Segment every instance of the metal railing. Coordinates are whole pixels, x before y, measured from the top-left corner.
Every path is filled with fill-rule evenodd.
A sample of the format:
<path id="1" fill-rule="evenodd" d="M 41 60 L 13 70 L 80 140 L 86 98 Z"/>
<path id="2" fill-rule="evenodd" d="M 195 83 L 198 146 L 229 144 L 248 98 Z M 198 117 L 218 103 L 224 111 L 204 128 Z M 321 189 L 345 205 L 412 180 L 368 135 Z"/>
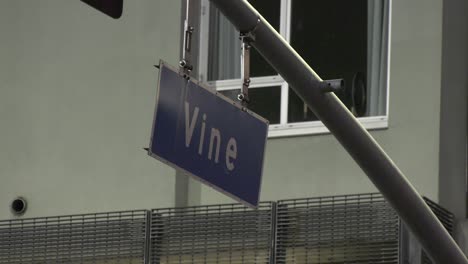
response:
<path id="1" fill-rule="evenodd" d="M 380 194 L 364 194 L 358 195 L 336 196 L 302 199 L 278 201 L 278 222 L 277 227 L 278 233 L 276 261 L 279 263 L 398 263 L 399 237 L 399 220 L 396 214 Z"/>
<path id="2" fill-rule="evenodd" d="M 422 197 L 437 217 L 441 222 L 451 236 L 453 236 L 454 220 L 454 215 L 450 212 L 431 200 L 426 197 Z M 424 264 L 433 264 L 433 263 L 430 259 L 427 254 L 424 250 L 422 250 L 421 255 L 421 263 Z"/>
<path id="3" fill-rule="evenodd" d="M 171 208 L 36 218 L 5 220 L 0 222 L 0 263 L 137 263 L 327 263 L 401 263 L 401 249 L 408 246 L 400 233 L 400 221 L 397 215 L 380 194 L 369 194 L 347 195 L 287 200 L 261 203 L 258 210 L 252 210 L 240 204 L 226 204 L 180 208 Z M 453 227 L 453 215 L 430 200 L 424 199 L 449 230 Z M 430 263 L 424 253 L 419 250 L 420 263 Z"/>
<path id="4" fill-rule="evenodd" d="M 0 221 L 0 263 L 105 263 L 144 263 L 144 258 L 147 229 L 146 210 L 132 211 L 48 217 Z"/>
<path id="5" fill-rule="evenodd" d="M 151 263 L 270 263 L 273 234 L 273 216 L 272 211 L 273 203 L 269 202 L 260 203 L 258 210 L 252 210 L 240 204 L 230 204 L 181 208 L 156 209 L 151 211 Z"/>

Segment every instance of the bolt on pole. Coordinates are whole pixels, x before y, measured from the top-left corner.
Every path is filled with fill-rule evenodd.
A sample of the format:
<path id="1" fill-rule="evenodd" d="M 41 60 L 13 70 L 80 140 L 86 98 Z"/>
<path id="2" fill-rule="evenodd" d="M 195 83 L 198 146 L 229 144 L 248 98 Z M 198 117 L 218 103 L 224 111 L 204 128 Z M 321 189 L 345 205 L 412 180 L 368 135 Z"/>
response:
<path id="1" fill-rule="evenodd" d="M 251 44 L 285 80 L 289 83 L 291 87 L 318 117 L 359 165 L 411 230 L 434 261 L 440 264 L 468 264 L 468 260 L 460 249 L 408 180 L 373 138 L 352 114 L 332 92 L 324 92 L 324 87 L 328 86 L 297 53 L 246 0 L 210 0 L 237 28 L 241 32 L 250 34 L 255 38 Z"/>

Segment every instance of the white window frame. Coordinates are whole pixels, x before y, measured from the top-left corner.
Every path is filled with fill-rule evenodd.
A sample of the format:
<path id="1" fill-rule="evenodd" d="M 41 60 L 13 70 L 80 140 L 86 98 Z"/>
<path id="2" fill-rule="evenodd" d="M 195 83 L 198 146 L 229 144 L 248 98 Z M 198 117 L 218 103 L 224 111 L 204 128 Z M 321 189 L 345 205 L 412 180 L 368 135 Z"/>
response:
<path id="1" fill-rule="evenodd" d="M 270 124 L 268 134 L 268 138 L 308 135 L 321 134 L 326 134 L 330 132 L 321 121 L 313 121 L 288 123 L 288 110 L 289 84 L 279 75 L 272 76 L 252 77 L 249 89 L 272 87 L 281 87 L 280 120 L 280 124 Z M 212 87 L 218 91 L 232 90 L 236 89 L 240 90 L 242 83 L 241 79 L 222 80 L 214 81 L 207 81 L 205 76 L 208 70 L 208 54 L 209 50 L 208 46 L 209 30 L 209 12 L 210 4 L 209 0 L 201 0 L 200 21 L 200 43 L 198 67 L 199 71 L 198 79 Z M 392 0 L 388 0 L 389 4 L 388 36 L 387 69 L 386 92 L 386 111 L 385 115 L 362 117 L 357 118 L 366 130 L 388 129 L 389 100 L 390 96 L 390 66 L 392 11 Z M 280 7 L 281 5 L 279 32 L 289 44 L 290 40 L 291 4 L 293 0 L 281 0 Z"/>

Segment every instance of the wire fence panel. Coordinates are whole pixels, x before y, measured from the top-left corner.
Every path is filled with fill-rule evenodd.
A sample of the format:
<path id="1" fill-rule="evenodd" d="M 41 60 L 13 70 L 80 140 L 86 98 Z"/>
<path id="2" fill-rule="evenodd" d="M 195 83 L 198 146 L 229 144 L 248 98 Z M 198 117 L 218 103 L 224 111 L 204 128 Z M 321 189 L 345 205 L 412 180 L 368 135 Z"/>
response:
<path id="1" fill-rule="evenodd" d="M 147 211 L 140 211 L 131 211 L 77 215 L 10 220 L 0 221 L 0 263 L 96 263 L 122 263 L 144 263 L 147 222 Z"/>
<path id="2" fill-rule="evenodd" d="M 403 261 L 412 259 L 419 263 L 432 264 L 430 260 L 403 225 L 400 234 L 400 221 L 397 215 L 380 194 L 359 194 L 299 199 L 294 199 L 260 203 L 258 210 L 252 210 L 240 204 L 226 204 L 180 208 L 172 208 L 77 215 L 7 220 L 0 221 L 0 264 L 35 263 L 143 264 L 196 263 L 246 263 L 369 264 L 374 263 L 397 264 L 401 256 Z M 454 225 L 454 215 L 429 199 L 423 198 L 452 235 Z"/>
<path id="3" fill-rule="evenodd" d="M 426 197 L 422 197 L 426 203 L 431 209 L 449 233 L 449 234 L 453 236 L 454 221 L 454 217 L 453 213 L 450 212 L 441 206 Z M 424 264 L 431 264 L 433 263 L 425 252 L 426 251 L 422 250 L 421 255 L 421 263 Z"/>
<path id="4" fill-rule="evenodd" d="M 364 194 L 360 195 L 350 195 L 278 201 L 277 217 L 276 263 L 351 263 L 355 264 L 374 263 L 398 263 L 399 255 L 399 218 L 395 212 L 380 194 Z"/>
<path id="5" fill-rule="evenodd" d="M 262 202 L 257 210 L 252 210 L 240 204 L 229 204 L 180 208 L 157 209 L 152 210 L 151 225 L 151 263 L 263 263 L 269 263 L 271 256 L 274 237 L 274 215 L 273 211 L 274 203 L 268 202 Z"/>

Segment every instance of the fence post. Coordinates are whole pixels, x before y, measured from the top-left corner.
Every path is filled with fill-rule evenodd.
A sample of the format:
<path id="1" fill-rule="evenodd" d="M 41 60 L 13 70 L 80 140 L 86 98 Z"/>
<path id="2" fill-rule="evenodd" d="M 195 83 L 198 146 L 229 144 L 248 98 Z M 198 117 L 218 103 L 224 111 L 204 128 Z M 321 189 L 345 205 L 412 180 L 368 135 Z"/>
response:
<path id="1" fill-rule="evenodd" d="M 270 259 L 269 263 L 271 264 L 275 264 L 276 262 L 276 239 L 277 239 L 276 235 L 277 229 L 277 202 L 272 202 L 271 211 L 271 244 Z"/>
<path id="2" fill-rule="evenodd" d="M 144 259 L 144 263 L 146 264 L 150 264 L 151 262 L 150 258 L 151 246 L 151 210 L 146 210 L 146 217 L 145 236 L 145 244 Z"/>

